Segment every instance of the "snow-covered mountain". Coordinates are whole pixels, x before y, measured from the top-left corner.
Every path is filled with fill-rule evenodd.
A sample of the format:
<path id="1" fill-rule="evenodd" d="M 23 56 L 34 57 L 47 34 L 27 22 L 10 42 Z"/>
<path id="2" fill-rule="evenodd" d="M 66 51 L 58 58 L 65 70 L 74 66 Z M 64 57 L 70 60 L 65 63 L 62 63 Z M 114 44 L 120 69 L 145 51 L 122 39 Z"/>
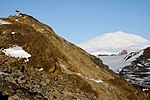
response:
<path id="1" fill-rule="evenodd" d="M 122 51 L 124 49 L 129 51 L 127 52 L 136 51 L 137 51 L 146 47 L 150 46 L 150 41 L 143 38 L 139 36 L 131 34 L 126 33 L 121 31 L 116 31 L 118 32 L 110 33 L 106 33 L 102 35 L 96 37 L 90 40 L 84 42 L 78 45 L 79 46 L 88 52 L 95 55 L 100 54 L 105 54 L 118 53 Z"/>

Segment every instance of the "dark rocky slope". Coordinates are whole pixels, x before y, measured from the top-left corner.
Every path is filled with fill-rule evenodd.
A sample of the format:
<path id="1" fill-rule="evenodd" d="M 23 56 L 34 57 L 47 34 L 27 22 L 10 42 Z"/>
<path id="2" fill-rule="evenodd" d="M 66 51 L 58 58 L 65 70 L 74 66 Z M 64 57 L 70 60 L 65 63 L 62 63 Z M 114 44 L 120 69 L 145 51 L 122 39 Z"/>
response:
<path id="1" fill-rule="evenodd" d="M 138 57 L 134 60 L 133 60 L 129 66 L 125 66 L 120 73 L 121 76 L 122 74 L 124 78 L 134 84 L 134 86 L 141 90 L 145 91 L 147 94 L 148 95 L 150 96 L 150 47 L 149 47 L 145 49 L 140 51 L 141 52 L 133 52 L 131 55 L 131 53 L 126 57 L 128 61 L 128 59 L 130 59 L 135 56 L 139 54 L 140 53 L 139 57 Z"/>
<path id="2" fill-rule="evenodd" d="M 28 15 L 24 14 L 20 14 L 20 16 L 10 16 L 7 18 L 0 18 L 2 20 L 12 24 L 1 24 L 0 27 L 0 88 L 0 97 L 10 99 L 8 100 L 24 99 L 35 100 L 33 99 L 40 100 L 55 100 L 53 99 L 62 100 L 77 100 L 75 99 L 82 100 L 148 100 L 147 96 L 141 91 L 139 91 L 132 87 L 132 85 L 118 76 L 111 72 L 101 61 L 101 60 L 87 53 L 83 50 L 71 43 L 67 41 L 59 36 L 48 26 L 40 22 L 34 18 Z M 19 46 L 23 48 L 27 52 L 31 55 L 28 62 L 26 58 L 15 58 L 5 54 L 4 50 L 14 46 Z"/>

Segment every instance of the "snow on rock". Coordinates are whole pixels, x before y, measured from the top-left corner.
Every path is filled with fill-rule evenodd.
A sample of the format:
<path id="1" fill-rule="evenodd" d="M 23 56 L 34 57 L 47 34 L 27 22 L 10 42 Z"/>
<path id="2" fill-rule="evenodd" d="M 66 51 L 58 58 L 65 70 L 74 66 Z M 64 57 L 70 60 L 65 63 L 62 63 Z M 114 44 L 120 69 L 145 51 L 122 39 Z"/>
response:
<path id="1" fill-rule="evenodd" d="M 89 78 L 85 76 L 81 75 L 83 74 L 77 73 L 76 72 L 77 75 L 88 80 L 93 81 L 97 83 L 102 83 L 103 81 L 99 79 Z"/>
<path id="2" fill-rule="evenodd" d="M 23 61 L 27 62 L 30 61 L 28 60 L 30 59 L 27 59 Z"/>
<path id="3" fill-rule="evenodd" d="M 148 91 L 150 89 L 145 88 L 141 90 L 145 91 Z"/>
<path id="4" fill-rule="evenodd" d="M 66 66 L 65 66 L 62 64 L 59 65 L 65 70 L 67 70 Z"/>
<path id="5" fill-rule="evenodd" d="M 16 32 L 11 32 L 12 35 L 16 34 L 14 33 Z"/>
<path id="6" fill-rule="evenodd" d="M 45 70 L 42 68 L 37 69 L 36 67 L 36 70 L 41 72 L 41 71 Z"/>
<path id="7" fill-rule="evenodd" d="M 97 83 L 99 83 L 103 82 L 103 81 L 99 79 L 89 78 L 85 76 L 81 75 L 83 74 L 77 73 L 72 72 L 72 74 L 78 75 L 79 76 L 87 80 L 89 80 L 93 81 Z M 70 71 L 66 68 L 67 67 L 62 64 L 59 65 L 65 70 L 68 71 Z M 98 69 L 98 66 L 97 67 Z"/>
<path id="8" fill-rule="evenodd" d="M 31 54 L 30 54 L 23 50 L 23 48 L 19 46 L 15 45 L 12 47 L 10 47 L 1 51 L 4 53 L 5 53 L 5 55 L 17 58 L 26 58 L 28 62 L 28 58 L 31 57 Z"/>
<path id="9" fill-rule="evenodd" d="M 13 24 L 11 23 L 6 21 L 0 20 L 0 25 L 3 24 Z"/>
<path id="10" fill-rule="evenodd" d="M 15 19 L 15 21 L 18 21 L 18 19 Z"/>
<path id="11" fill-rule="evenodd" d="M 40 68 L 39 71 L 43 71 L 43 68 Z"/>
<path id="12" fill-rule="evenodd" d="M 22 17 L 25 18 L 27 18 L 27 16 Z"/>
<path id="13" fill-rule="evenodd" d="M 104 82 L 102 80 L 98 80 L 91 78 L 86 78 L 89 80 L 93 81 L 97 83 L 99 83 Z"/>
<path id="14" fill-rule="evenodd" d="M 138 63 L 137 65 L 142 67 L 143 65 Z"/>
<path id="15" fill-rule="evenodd" d="M 99 67 L 97 66 L 95 67 L 99 69 Z"/>
<path id="16" fill-rule="evenodd" d="M 66 67 L 65 65 L 61 64 L 60 65 L 61 69 L 63 73 L 74 74 L 74 72 L 73 72 Z"/>
<path id="17" fill-rule="evenodd" d="M 0 72 L 0 75 L 9 75 L 9 74 L 4 72 Z"/>
<path id="18" fill-rule="evenodd" d="M 79 76 L 84 77 L 82 74 L 78 73 L 75 73 Z"/>

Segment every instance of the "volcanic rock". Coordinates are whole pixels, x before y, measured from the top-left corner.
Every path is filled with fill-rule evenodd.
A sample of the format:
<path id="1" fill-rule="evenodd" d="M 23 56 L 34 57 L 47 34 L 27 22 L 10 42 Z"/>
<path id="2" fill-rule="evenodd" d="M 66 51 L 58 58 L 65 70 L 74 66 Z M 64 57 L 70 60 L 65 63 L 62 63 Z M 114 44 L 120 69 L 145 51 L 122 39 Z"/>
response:
<path id="1" fill-rule="evenodd" d="M 124 80 L 110 70 L 109 70 L 107 66 L 103 64 L 101 60 L 89 54 L 80 48 L 62 38 L 55 33 L 52 28 L 40 22 L 36 19 L 31 16 L 24 14 L 20 14 L 20 16 L 10 16 L 7 18 L 0 18 L 3 23 L 0 24 L 0 88 L 0 97 L 10 100 L 28 99 L 29 100 L 124 100 L 122 99 L 129 100 L 148 100 L 147 96 L 142 92 L 137 90 L 128 82 Z M 24 55 L 21 53 L 18 52 L 24 52 Z"/>
<path id="2" fill-rule="evenodd" d="M 149 59 L 150 57 L 150 47 L 149 47 L 145 49 L 143 53 L 143 55 L 144 57 Z"/>

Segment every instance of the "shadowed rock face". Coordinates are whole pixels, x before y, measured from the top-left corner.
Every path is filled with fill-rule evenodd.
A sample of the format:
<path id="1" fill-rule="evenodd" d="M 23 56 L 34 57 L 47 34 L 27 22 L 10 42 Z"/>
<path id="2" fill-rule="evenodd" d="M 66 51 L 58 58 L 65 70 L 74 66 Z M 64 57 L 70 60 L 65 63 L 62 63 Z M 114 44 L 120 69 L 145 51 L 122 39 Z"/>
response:
<path id="1" fill-rule="evenodd" d="M 131 100 L 132 98 L 136 100 L 148 100 L 145 94 L 133 88 L 130 83 L 122 79 L 107 68 L 101 61 L 101 60 L 85 52 L 85 51 L 57 35 L 50 27 L 40 22 L 34 18 L 30 16 L 25 14 L 21 14 L 20 16 L 11 16 L 7 18 L 1 18 L 1 20 L 11 23 L 12 24 L 1 24 L 0 27 L 0 88 L 0 92 L 3 96 L 7 96 L 9 100 L 17 99 L 44 100 L 51 100 L 55 99 L 58 100 L 62 99 L 71 100 L 77 99 L 82 100 L 123 100 L 121 99 Z M 14 46 L 15 45 L 20 46 L 25 51 L 31 55 L 28 62 L 26 58 L 15 58 L 8 55 L 8 56 L 4 54 L 3 50 Z"/>
<path id="2" fill-rule="evenodd" d="M 140 51 L 144 53 L 140 53 L 142 54 L 134 60 L 132 61 L 130 65 L 124 67 L 120 73 L 122 75 L 123 75 L 124 78 L 134 84 L 135 86 L 136 87 L 141 90 L 147 93 L 147 95 L 149 95 L 150 97 L 150 47 L 147 48 L 143 50 Z M 141 52 L 135 52 L 133 56 L 132 54 L 129 58 L 129 59 L 135 56 Z"/>
<path id="3" fill-rule="evenodd" d="M 145 49 L 143 53 L 143 57 L 147 58 L 148 60 L 150 57 L 150 47 L 149 47 Z"/>

